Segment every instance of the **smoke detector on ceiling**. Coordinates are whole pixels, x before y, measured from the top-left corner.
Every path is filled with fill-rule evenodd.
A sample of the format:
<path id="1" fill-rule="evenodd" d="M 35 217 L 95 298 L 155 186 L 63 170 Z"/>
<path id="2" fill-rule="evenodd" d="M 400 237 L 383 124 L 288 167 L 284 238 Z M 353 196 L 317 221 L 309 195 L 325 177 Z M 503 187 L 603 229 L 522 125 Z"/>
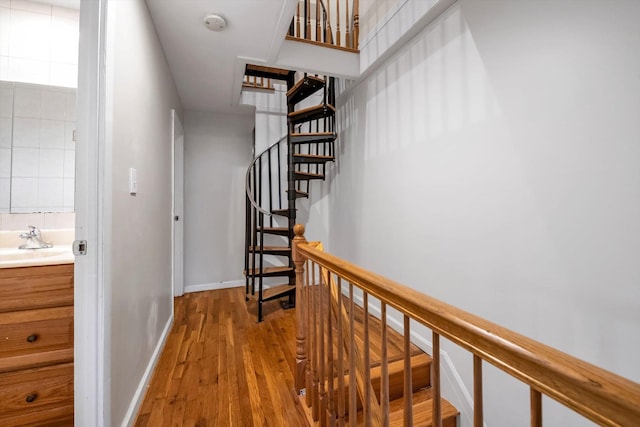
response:
<path id="1" fill-rule="evenodd" d="M 226 27 L 226 23 L 225 19 L 221 16 L 216 14 L 212 14 L 205 16 L 203 20 L 204 24 L 209 30 L 214 31 L 222 31 Z"/>

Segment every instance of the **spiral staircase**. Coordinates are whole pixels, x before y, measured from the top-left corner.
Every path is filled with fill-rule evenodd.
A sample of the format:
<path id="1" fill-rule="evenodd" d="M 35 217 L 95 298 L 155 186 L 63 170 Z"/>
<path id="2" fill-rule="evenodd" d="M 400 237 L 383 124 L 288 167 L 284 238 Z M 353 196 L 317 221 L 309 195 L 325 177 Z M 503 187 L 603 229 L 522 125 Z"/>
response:
<path id="1" fill-rule="evenodd" d="M 287 111 L 288 135 L 255 156 L 246 173 L 246 217 L 245 262 L 244 269 L 246 298 L 257 302 L 258 322 L 262 321 L 264 303 L 270 300 L 288 298 L 282 304 L 287 307 L 295 307 L 295 274 L 292 257 L 291 244 L 293 237 L 293 228 L 296 222 L 296 199 L 309 197 L 311 180 L 325 180 L 327 164 L 335 160 L 335 81 L 333 77 L 304 75 L 296 81 L 296 72 L 274 68 L 248 65 L 245 75 L 260 79 L 285 81 L 287 85 Z"/>

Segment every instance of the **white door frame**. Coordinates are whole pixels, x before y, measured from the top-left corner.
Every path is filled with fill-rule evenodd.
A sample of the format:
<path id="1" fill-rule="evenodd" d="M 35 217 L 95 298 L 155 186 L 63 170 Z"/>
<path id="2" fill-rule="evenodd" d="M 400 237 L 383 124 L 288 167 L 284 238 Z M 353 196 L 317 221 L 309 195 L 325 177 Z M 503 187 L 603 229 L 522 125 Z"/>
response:
<path id="1" fill-rule="evenodd" d="M 110 287 L 109 283 L 110 267 L 109 260 L 110 236 L 110 187 L 108 159 L 109 153 L 105 130 L 106 124 L 106 57 L 107 53 L 106 26 L 107 0 L 81 1 L 77 104 L 76 180 L 75 186 L 76 239 L 88 241 L 86 255 L 76 257 L 75 265 L 74 306 L 74 373 L 75 425 L 105 427 L 110 425 L 110 344 L 109 339 Z"/>
<path id="2" fill-rule="evenodd" d="M 184 129 L 176 110 L 171 111 L 172 119 L 172 200 L 172 289 L 174 297 L 184 295 Z"/>

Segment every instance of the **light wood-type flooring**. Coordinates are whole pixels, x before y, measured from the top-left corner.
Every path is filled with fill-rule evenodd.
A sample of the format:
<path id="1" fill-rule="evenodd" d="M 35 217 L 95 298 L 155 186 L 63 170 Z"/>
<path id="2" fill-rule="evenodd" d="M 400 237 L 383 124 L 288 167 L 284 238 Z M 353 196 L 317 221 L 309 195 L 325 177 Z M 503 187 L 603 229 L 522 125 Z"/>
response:
<path id="1" fill-rule="evenodd" d="M 281 310 L 277 301 L 264 304 L 264 322 L 257 323 L 255 302 L 245 303 L 244 288 L 192 293 L 176 298 L 174 324 L 154 373 L 135 424 L 139 427 L 192 426 L 290 426 L 301 427 L 309 425 L 303 408 L 294 391 L 295 335 L 295 310 Z"/>

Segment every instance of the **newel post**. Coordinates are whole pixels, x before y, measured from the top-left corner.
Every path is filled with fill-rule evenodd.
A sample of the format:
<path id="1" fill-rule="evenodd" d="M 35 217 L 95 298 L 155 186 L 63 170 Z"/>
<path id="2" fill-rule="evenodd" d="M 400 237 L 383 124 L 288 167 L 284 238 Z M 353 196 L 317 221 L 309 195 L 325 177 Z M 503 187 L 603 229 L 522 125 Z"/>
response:
<path id="1" fill-rule="evenodd" d="M 305 228 L 301 223 L 294 226 L 294 236 L 292 244 L 292 255 L 295 266 L 296 280 L 296 326 L 297 330 L 296 335 L 296 363 L 295 382 L 296 392 L 299 394 L 301 390 L 305 388 L 306 368 L 307 363 L 306 346 L 306 336 L 305 313 L 302 312 L 306 306 L 306 297 L 303 286 L 304 274 L 304 258 L 298 253 L 298 244 L 306 244 L 307 242 L 304 236 Z"/>

